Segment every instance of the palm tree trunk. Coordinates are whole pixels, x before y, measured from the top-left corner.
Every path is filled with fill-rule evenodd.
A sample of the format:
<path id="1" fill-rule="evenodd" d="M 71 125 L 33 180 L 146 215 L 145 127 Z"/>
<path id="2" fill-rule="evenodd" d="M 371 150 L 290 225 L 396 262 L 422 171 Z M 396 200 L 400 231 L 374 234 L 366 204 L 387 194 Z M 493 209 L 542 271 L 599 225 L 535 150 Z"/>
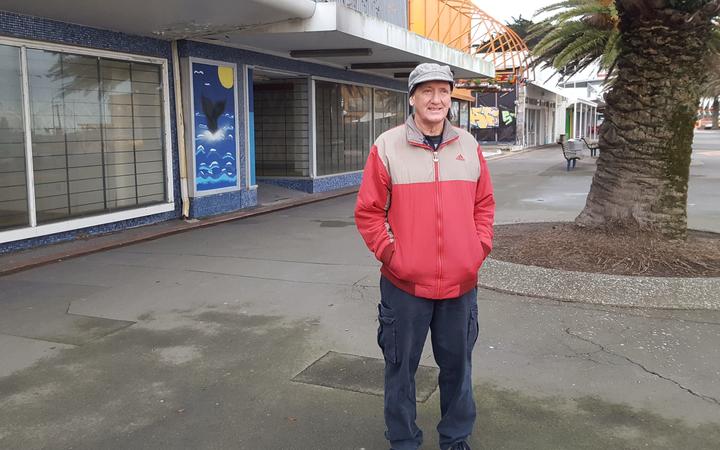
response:
<path id="1" fill-rule="evenodd" d="M 716 131 L 719 127 L 719 116 L 720 100 L 718 96 L 713 97 L 712 114 L 712 129 Z"/>
<path id="2" fill-rule="evenodd" d="M 621 50 L 617 60 L 617 76 L 606 98 L 606 117 L 599 135 L 600 155 L 585 208 L 575 220 L 579 226 L 603 229 L 632 229 L 657 233 L 673 238 L 685 238 L 687 231 L 687 192 L 693 133 L 703 74 L 703 60 L 706 55 L 711 26 L 709 13 L 688 22 L 692 14 L 668 8 L 658 9 L 647 6 L 640 11 L 632 6 L 632 0 L 616 0 L 620 18 Z"/>

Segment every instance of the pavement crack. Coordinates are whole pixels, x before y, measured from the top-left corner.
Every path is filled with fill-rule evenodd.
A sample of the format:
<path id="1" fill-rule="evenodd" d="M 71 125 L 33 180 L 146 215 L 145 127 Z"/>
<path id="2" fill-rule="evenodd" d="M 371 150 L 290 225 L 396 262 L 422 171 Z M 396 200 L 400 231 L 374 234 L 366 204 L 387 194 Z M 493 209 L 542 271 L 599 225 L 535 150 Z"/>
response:
<path id="1" fill-rule="evenodd" d="M 698 393 L 676 381 L 657 372 L 649 369 L 642 364 L 633 360 L 626 356 L 609 350 L 602 345 L 593 341 L 592 339 L 586 338 L 571 331 L 570 328 L 565 328 L 564 330 L 567 335 L 596 346 L 604 353 L 621 358 L 638 367 L 647 373 L 674 384 L 691 395 L 710 403 L 720 406 L 720 400 L 713 397 Z"/>
<path id="2" fill-rule="evenodd" d="M 359 296 L 359 300 L 362 302 L 369 301 L 373 303 L 377 303 L 376 297 L 373 293 L 375 289 L 370 287 L 358 284 L 366 278 L 364 277 L 352 284 L 350 288 L 351 297 Z"/>
<path id="3" fill-rule="evenodd" d="M 269 258 L 245 256 L 227 255 L 218 255 L 199 253 L 187 253 L 167 252 L 128 250 L 123 250 L 118 252 L 128 254 L 154 255 L 163 256 L 192 257 L 200 257 L 214 259 L 225 259 L 240 260 L 257 261 L 274 262 L 298 264 L 310 265 L 331 266 L 366 267 L 375 267 L 375 264 L 364 264 L 333 262 L 329 262 L 302 260 L 293 259 Z"/>

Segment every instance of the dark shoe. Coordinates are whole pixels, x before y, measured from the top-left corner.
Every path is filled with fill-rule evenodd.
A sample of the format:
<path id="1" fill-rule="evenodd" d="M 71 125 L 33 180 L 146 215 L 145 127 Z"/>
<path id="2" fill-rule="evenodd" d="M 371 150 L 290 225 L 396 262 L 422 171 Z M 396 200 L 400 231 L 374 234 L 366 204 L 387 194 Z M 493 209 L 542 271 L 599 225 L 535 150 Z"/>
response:
<path id="1" fill-rule="evenodd" d="M 471 450 L 470 446 L 464 441 L 460 442 L 458 442 L 452 445 L 448 450 Z"/>

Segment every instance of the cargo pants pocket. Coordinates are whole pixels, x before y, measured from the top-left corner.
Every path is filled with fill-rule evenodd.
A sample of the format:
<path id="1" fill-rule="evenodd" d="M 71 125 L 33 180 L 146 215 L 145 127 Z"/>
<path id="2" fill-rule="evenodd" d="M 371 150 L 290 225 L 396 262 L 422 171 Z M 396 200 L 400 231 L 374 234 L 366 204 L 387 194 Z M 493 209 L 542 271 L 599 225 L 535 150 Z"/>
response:
<path id="1" fill-rule="evenodd" d="M 472 301 L 470 308 L 470 315 L 468 323 L 468 354 L 471 354 L 478 338 L 479 334 L 478 312 L 477 301 Z"/>
<path id="2" fill-rule="evenodd" d="M 397 344 L 396 346 L 397 333 L 395 319 L 392 314 L 392 310 L 384 306 L 380 303 L 378 306 L 378 319 L 379 325 L 378 330 L 377 341 L 379 346 L 382 350 L 385 361 L 396 365 L 398 360 L 397 355 Z"/>

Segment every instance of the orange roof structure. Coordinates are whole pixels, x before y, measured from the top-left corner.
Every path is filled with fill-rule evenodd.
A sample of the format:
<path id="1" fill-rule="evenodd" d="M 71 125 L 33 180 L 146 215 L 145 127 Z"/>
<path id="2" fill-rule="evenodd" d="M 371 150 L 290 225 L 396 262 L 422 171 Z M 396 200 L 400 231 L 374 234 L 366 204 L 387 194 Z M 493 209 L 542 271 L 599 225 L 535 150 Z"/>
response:
<path id="1" fill-rule="evenodd" d="M 408 9 L 410 30 L 459 50 L 476 55 L 494 64 L 496 71 L 496 83 L 512 84 L 527 77 L 529 51 L 525 42 L 514 31 L 485 12 L 470 0 L 409 0 Z M 472 80 L 468 86 L 480 84 L 480 80 Z M 484 84 L 491 80 L 484 80 Z"/>

